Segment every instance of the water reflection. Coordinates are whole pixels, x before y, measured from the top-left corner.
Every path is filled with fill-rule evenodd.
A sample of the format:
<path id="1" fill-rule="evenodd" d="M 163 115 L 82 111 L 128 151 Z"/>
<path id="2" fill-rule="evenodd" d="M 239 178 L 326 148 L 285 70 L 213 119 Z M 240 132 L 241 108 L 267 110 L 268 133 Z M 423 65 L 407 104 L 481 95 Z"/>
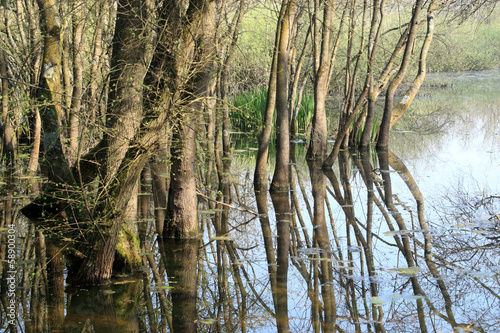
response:
<path id="1" fill-rule="evenodd" d="M 86 291 L 64 283 L 63 245 L 46 240 L 41 230 L 18 235 L 18 257 L 33 258 L 19 268 L 17 292 L 19 327 L 34 332 L 248 332 L 260 331 L 297 332 L 373 332 L 490 331 L 498 324 L 499 284 L 499 244 L 493 223 L 489 228 L 470 225 L 468 237 L 454 235 L 444 221 L 443 228 L 431 227 L 426 219 L 423 196 L 410 170 L 394 152 L 343 151 L 338 156 L 338 168 L 323 171 L 319 162 L 291 164 L 290 191 L 270 196 L 262 188 L 253 195 L 245 190 L 243 200 L 249 209 L 229 209 L 233 201 L 222 198 L 221 209 L 206 210 L 201 216 L 206 236 L 199 240 L 172 241 L 155 238 L 153 220 L 144 230 L 142 241 L 144 271 L 141 279 L 121 278 L 107 285 Z M 449 214 L 470 223 L 480 204 L 498 226 L 499 197 L 492 196 L 470 206 L 469 216 Z M 251 180 L 239 184 L 240 188 L 252 189 Z M 27 223 L 13 212 L 16 223 Z M 8 302 L 6 293 L 2 292 L 2 303 Z M 8 269 L 3 264 L 3 281 Z M 21 278 L 32 273 L 34 278 Z M 8 234 L 2 229 L 3 239 Z M 258 219 L 252 208 L 258 211 Z"/>

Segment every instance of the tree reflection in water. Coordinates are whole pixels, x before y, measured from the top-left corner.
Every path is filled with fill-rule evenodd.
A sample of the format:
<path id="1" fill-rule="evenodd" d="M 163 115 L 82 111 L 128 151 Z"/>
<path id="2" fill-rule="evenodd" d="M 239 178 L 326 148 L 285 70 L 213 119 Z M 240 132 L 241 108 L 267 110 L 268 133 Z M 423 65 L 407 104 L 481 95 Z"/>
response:
<path id="1" fill-rule="evenodd" d="M 8 332 L 226 332 L 378 332 L 495 331 L 500 323 L 498 215 L 500 199 L 494 196 L 480 197 L 447 195 L 448 199 L 439 212 L 440 218 L 427 221 L 422 193 L 408 168 L 393 152 L 344 151 L 338 155 L 338 168 L 323 171 L 319 162 L 291 163 L 289 192 L 269 196 L 267 188 L 253 188 L 251 180 L 238 174 L 225 178 L 217 199 L 212 200 L 200 192 L 200 219 L 203 235 L 199 240 L 171 241 L 157 238 L 150 218 L 155 213 L 143 213 L 141 245 L 144 270 L 134 279 L 124 277 L 90 290 L 64 284 L 64 252 L 69 244 L 48 236 L 51 230 L 39 231 L 17 213 L 18 203 L 5 199 L 2 227 L 9 223 L 9 217 L 16 225 L 18 266 L 16 298 L 18 323 L 9 326 L 4 310 L 9 300 L 6 291 L 7 266 L 2 261 L 2 311 L 0 327 Z M 6 244 L 7 233 L 2 229 L 1 244 Z"/>

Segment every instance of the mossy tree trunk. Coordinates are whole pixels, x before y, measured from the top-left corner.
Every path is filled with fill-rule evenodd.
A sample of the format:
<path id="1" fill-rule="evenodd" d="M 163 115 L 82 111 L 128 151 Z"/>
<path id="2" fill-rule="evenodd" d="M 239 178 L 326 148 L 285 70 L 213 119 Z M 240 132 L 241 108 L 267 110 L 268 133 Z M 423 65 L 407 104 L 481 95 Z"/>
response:
<path id="1" fill-rule="evenodd" d="M 71 186 L 76 184 L 63 151 L 63 147 L 61 141 L 61 107 L 60 103 L 61 85 L 61 19 L 59 15 L 58 8 L 54 0 L 38 0 L 41 11 L 41 23 L 44 39 L 44 48 L 42 64 L 42 72 L 40 78 L 40 87 L 37 94 L 38 100 L 40 104 L 40 114 L 42 122 L 44 145 L 44 160 L 49 179 L 54 182 Z"/>
<path id="2" fill-rule="evenodd" d="M 81 281 L 92 283 L 110 278 L 112 274 L 116 251 L 119 251 L 121 269 L 128 265 L 128 271 L 136 269 L 140 266 L 139 251 L 139 241 L 136 228 L 124 223 L 129 217 L 127 211 L 134 193 L 137 193 L 136 186 L 142 170 L 148 159 L 148 154 L 130 144 L 136 137 L 143 115 L 143 81 L 146 74 L 147 58 L 146 44 L 148 35 L 145 25 L 149 13 L 144 2 L 137 0 L 123 0 L 118 2 L 118 11 L 114 39 L 111 65 L 114 69 L 111 73 L 106 122 L 106 128 L 101 144 L 104 154 L 99 170 L 100 186 L 98 197 L 102 198 L 98 204 L 94 218 L 98 225 L 92 232 L 91 240 L 92 246 L 90 252 L 78 272 Z"/>

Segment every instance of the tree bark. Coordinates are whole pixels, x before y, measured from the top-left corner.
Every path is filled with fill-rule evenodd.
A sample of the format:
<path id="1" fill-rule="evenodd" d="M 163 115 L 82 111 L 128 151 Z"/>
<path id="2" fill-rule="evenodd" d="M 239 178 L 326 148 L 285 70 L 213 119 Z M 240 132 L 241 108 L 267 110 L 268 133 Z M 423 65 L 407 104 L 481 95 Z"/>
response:
<path id="1" fill-rule="evenodd" d="M 321 39 L 321 51 L 316 46 L 315 59 L 316 68 L 314 82 L 314 113 L 312 121 L 312 126 L 310 138 L 310 144 L 307 153 L 307 157 L 311 159 L 319 158 L 322 159 L 327 150 L 327 133 L 326 102 L 326 98 L 329 88 L 332 53 L 332 46 L 331 39 L 335 14 L 335 2 L 332 0 L 324 0 L 324 11 L 322 27 L 322 35 L 319 35 L 319 29 L 315 29 L 315 36 L 316 42 Z M 319 24 L 319 18 L 315 16 L 315 25 Z M 315 12 L 319 13 L 319 9 Z"/>
<path id="2" fill-rule="evenodd" d="M 397 88 L 398 88 L 405 76 L 407 71 L 413 50 L 419 24 L 418 22 L 424 1 L 422 0 L 417 0 L 412 15 L 410 23 L 410 27 L 406 43 L 406 45 L 402 61 L 398 72 L 395 77 L 391 82 L 386 93 L 384 112 L 380 129 L 379 136 L 377 143 L 377 149 L 387 149 L 389 142 L 389 135 L 390 125 L 393 109 L 394 96 Z"/>
<path id="3" fill-rule="evenodd" d="M 286 7 L 282 6 L 280 12 L 279 20 L 277 24 L 274 48 L 273 58 L 270 72 L 270 76 L 268 86 L 266 105 L 264 124 L 264 127 L 262 131 L 259 135 L 259 143 L 256 161 L 256 166 L 254 174 L 254 184 L 257 191 L 268 189 L 267 170 L 267 164 L 270 140 L 273 126 L 274 110 L 276 105 L 277 83 L 278 51 L 278 45 L 279 45 L 281 21 Z"/>
<path id="4" fill-rule="evenodd" d="M 276 119 L 276 160 L 275 169 L 270 191 L 287 191 L 289 187 L 289 179 L 290 145 L 290 126 L 288 108 L 288 70 L 290 33 L 294 22 L 295 12 L 295 0 L 284 1 L 282 5 L 286 7 L 284 15 L 281 21 L 279 41 L 278 45 L 277 68 L 276 105 L 277 118 Z"/>
<path id="5" fill-rule="evenodd" d="M 203 105 L 202 101 L 207 93 L 213 71 L 214 59 L 214 51 L 207 37 L 212 33 L 214 28 L 213 23 L 215 12 L 214 3 L 206 0 L 193 0 L 187 9 L 184 24 L 178 32 L 178 42 L 169 58 L 173 72 L 169 90 L 170 89 L 179 95 L 173 99 L 173 112 L 175 112 L 175 122 L 172 139 L 171 158 L 172 162 L 170 184 L 165 223 L 163 231 L 163 238 L 189 238 L 198 237 L 197 199 L 196 192 L 195 166 L 196 158 L 196 133 Z"/>
<path id="6" fill-rule="evenodd" d="M 100 175 L 101 188 L 98 197 L 102 198 L 96 209 L 96 217 L 99 224 L 96 230 L 92 230 L 91 238 L 93 246 L 86 251 L 88 255 L 84 262 L 78 270 L 79 281 L 85 283 L 93 283 L 111 278 L 116 251 L 116 247 L 118 243 L 130 250 L 136 245 L 137 232 L 125 231 L 119 236 L 122 231 L 122 225 L 126 216 L 126 208 L 131 198 L 142 170 L 148 159 L 149 155 L 136 146 L 132 147 L 130 143 L 135 137 L 142 118 L 142 96 L 143 82 L 146 72 L 146 51 L 147 33 L 144 28 L 144 23 L 147 19 L 148 11 L 142 1 L 136 0 L 121 0 L 118 4 L 117 20 L 113 45 L 112 66 L 113 70 L 111 74 L 109 99 L 106 129 L 103 139 L 98 146 L 103 148 L 105 158 L 101 160 Z M 132 267 L 138 267 L 136 253 L 131 252 L 126 255 Z"/>
<path id="7" fill-rule="evenodd" d="M 399 121 L 408 109 L 419 90 L 426 76 L 426 62 L 428 51 L 432 42 L 434 31 L 434 12 L 437 6 L 437 1 L 433 0 L 429 6 L 427 14 L 427 32 L 420 53 L 418 73 L 409 89 L 407 91 L 402 100 L 394 107 L 389 126 L 390 130 L 398 120 Z"/>
<path id="8" fill-rule="evenodd" d="M 70 164 L 73 164 L 79 149 L 80 136 L 79 125 L 79 119 L 82 115 L 81 109 L 82 105 L 83 85 L 83 72 L 84 66 L 83 62 L 84 50 L 84 46 L 83 42 L 84 38 L 84 12 L 85 6 L 83 1 L 78 0 L 72 3 L 73 23 L 73 87 L 71 99 L 71 108 L 69 114 L 69 158 Z"/>

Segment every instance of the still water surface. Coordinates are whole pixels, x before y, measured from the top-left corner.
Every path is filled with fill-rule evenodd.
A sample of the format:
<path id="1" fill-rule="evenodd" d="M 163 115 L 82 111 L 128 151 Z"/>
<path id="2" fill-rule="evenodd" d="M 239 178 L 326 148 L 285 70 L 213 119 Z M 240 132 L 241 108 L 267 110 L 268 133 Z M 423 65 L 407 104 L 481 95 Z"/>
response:
<path id="1" fill-rule="evenodd" d="M 302 144 L 295 144 L 296 157 L 291 166 L 290 193 L 283 196 L 255 195 L 252 180 L 255 152 L 252 139 L 237 144 L 232 162 L 231 206 L 238 209 L 212 210 L 203 199 L 199 210 L 203 231 L 202 241 L 163 245 L 152 232 L 144 240 L 144 276 L 140 278 L 118 277 L 110 284 L 87 291 L 64 285 L 63 265 L 57 278 L 38 273 L 27 277 L 22 272 L 41 263 L 18 260 L 16 327 L 19 332 L 332 332 L 500 332 L 500 71 L 489 72 L 429 75 L 421 94 L 404 120 L 392 133 L 391 148 L 386 154 L 343 150 L 332 171 L 324 173 L 315 165 L 306 163 Z M 228 217 L 226 225 L 214 229 L 213 220 L 218 213 Z M 2 312 L 0 330 L 7 330 L 9 318 Z M 44 283 L 52 284 L 51 293 L 45 293 Z"/>

